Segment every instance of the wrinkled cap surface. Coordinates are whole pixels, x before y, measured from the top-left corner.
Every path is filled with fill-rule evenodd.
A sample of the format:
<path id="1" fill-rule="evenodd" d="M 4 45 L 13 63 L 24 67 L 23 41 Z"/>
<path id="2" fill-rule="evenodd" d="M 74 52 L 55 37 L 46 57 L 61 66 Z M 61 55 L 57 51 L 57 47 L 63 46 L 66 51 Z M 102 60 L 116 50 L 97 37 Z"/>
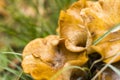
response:
<path id="1" fill-rule="evenodd" d="M 112 27 L 118 24 L 119 22 L 120 24 L 120 1 L 116 0 L 99 0 L 97 1 L 87 1 L 86 3 L 86 7 L 81 10 L 80 13 L 80 15 L 84 18 L 82 18 L 87 25 L 94 41 L 95 40 L 98 38 L 102 35 Z"/>
<path id="2" fill-rule="evenodd" d="M 112 58 L 120 52 L 120 46 L 119 48 L 120 44 L 120 37 L 119 39 L 120 34 L 120 30 L 116 32 L 114 32 L 110 34 L 97 45 L 96 46 L 92 46 L 93 49 L 97 51 L 95 52 L 97 52 L 101 55 L 104 60 L 104 62 L 108 63 Z M 120 56 L 118 56 L 113 62 L 119 61 L 120 60 Z"/>
<path id="3" fill-rule="evenodd" d="M 73 66 L 77 65 L 75 66 L 80 66 L 84 65 L 87 61 L 88 59 L 86 53 L 86 52 L 79 53 L 75 53 L 67 50 L 64 44 L 64 40 L 60 41 L 62 40 L 57 36 L 53 35 L 51 35 L 45 38 L 39 38 L 34 40 L 29 43 L 28 44 L 25 48 L 23 52 L 23 57 L 22 66 L 25 72 L 31 74 L 34 79 L 38 79 L 41 80 L 43 79 L 48 80 L 60 70 L 65 67 Z M 59 79 L 58 80 L 66 79 L 64 80 L 69 80 L 72 72 L 74 71 L 71 70 L 69 71 L 67 71 L 67 73 L 69 73 L 70 74 L 62 75 L 66 72 L 63 72 L 61 76 L 60 75 L 61 79 L 57 78 Z"/>
<path id="4" fill-rule="evenodd" d="M 84 22 L 81 16 L 80 17 L 80 13 L 81 9 L 85 7 L 85 0 L 81 0 L 77 2 L 72 5 L 69 9 L 65 11 L 61 11 L 59 19 L 59 27 L 58 32 L 61 38 L 65 39 L 65 45 L 68 50 L 74 52 L 81 52 L 85 50 L 86 48 L 87 47 L 92 44 L 90 43 L 92 42 L 91 39 L 89 32 L 85 24 L 84 23 Z"/>
<path id="5" fill-rule="evenodd" d="M 87 1 L 86 4 L 86 8 L 83 8 L 80 13 L 86 23 L 89 30 L 91 34 L 93 41 L 95 41 L 97 39 L 110 29 L 114 26 L 120 23 L 120 1 L 116 0 L 100 0 L 95 2 L 91 1 Z M 96 45 L 97 46 L 92 46 L 93 50 L 97 51 L 102 57 L 106 63 L 110 61 L 120 50 L 119 45 L 120 47 L 120 41 L 119 37 L 120 35 L 120 31 L 118 30 L 114 32 L 113 32 L 110 34 Z M 119 60 L 119 55 L 118 58 L 115 58 L 117 59 L 113 61 L 115 62 Z"/>
<path id="6" fill-rule="evenodd" d="M 39 38 L 32 41 L 26 46 L 23 52 L 23 57 L 22 66 L 24 70 L 26 73 L 30 73 L 33 77 L 33 78 L 43 80 L 41 79 L 49 80 L 50 77 L 56 73 L 58 67 L 61 67 L 63 63 L 63 61 L 59 61 L 58 59 L 61 59 L 62 56 L 59 56 L 62 54 L 58 54 L 57 49 L 57 47 L 56 47 L 59 42 L 59 37 L 57 36 L 52 35 L 50 36 L 49 36 L 45 38 Z"/>

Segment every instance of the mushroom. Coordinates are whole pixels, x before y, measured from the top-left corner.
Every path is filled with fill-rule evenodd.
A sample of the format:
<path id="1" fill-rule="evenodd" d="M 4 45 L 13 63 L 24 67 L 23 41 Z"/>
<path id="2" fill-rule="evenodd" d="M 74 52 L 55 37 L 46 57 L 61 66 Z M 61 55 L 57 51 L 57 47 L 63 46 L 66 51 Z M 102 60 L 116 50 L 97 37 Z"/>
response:
<path id="1" fill-rule="evenodd" d="M 49 80 L 49 78 L 55 74 L 57 70 L 57 68 L 61 68 L 59 67 L 63 66 L 63 61 L 65 59 L 61 59 L 65 57 L 61 55 L 63 54 L 58 53 L 57 48 L 57 46 L 59 42 L 59 37 L 54 35 L 50 35 L 52 36 L 49 36 L 45 38 L 39 38 L 32 41 L 26 46 L 23 52 L 23 57 L 22 66 L 24 70 L 26 73 L 30 73 L 33 77 L 34 78 L 38 80 L 38 79 L 41 80 Z"/>
<path id="2" fill-rule="evenodd" d="M 90 31 L 93 41 L 97 40 L 97 39 L 105 33 L 114 26 L 120 23 L 120 1 L 116 0 L 101 0 L 97 1 L 87 1 L 86 3 L 86 7 L 81 10 L 80 14 L 82 17 L 87 26 L 89 31 Z M 120 47 L 120 41 L 119 39 L 120 31 L 115 31 L 117 32 L 113 32 L 105 38 L 99 43 L 96 45 L 92 45 L 91 48 L 92 46 L 91 50 L 94 51 L 98 52 L 97 53 L 101 55 L 101 56 L 104 60 L 104 62 L 108 63 L 113 57 L 113 56 L 117 54 L 120 50 L 119 45 Z M 114 62 L 116 62 L 116 61 L 120 60 L 118 56 Z M 88 52 L 89 55 L 92 52 Z"/>
<path id="3" fill-rule="evenodd" d="M 77 2 L 72 5 L 69 9 L 65 11 L 61 11 L 59 19 L 59 25 L 58 32 L 61 38 L 65 39 L 65 45 L 68 50 L 74 52 L 81 52 L 85 50 L 86 50 L 87 47 L 91 45 L 92 41 L 91 36 L 88 30 L 83 21 L 82 17 L 80 16 L 80 12 L 83 7 L 84 9 L 85 3 L 84 1 L 86 0 L 81 0 Z"/>
<path id="4" fill-rule="evenodd" d="M 61 51 L 64 55 L 65 59 L 65 63 L 63 67 L 64 68 L 71 66 L 80 66 L 80 67 L 84 65 L 88 60 L 87 54 L 86 51 L 80 52 L 72 52 L 67 49 L 65 45 L 65 39 L 62 43 L 62 40 L 59 46 L 61 50 Z M 71 74 L 76 72 L 73 70 L 77 70 L 76 69 L 71 69 L 68 71 L 66 71 L 61 74 L 62 75 L 61 80 L 71 80 L 72 77 L 70 77 L 74 74 Z M 81 73 L 83 72 L 78 70 L 78 71 L 80 71 L 75 74 L 79 73 Z M 63 45 L 63 43 L 64 43 L 64 44 Z M 74 78 L 75 78 L 75 77 L 74 76 Z"/>
<path id="5" fill-rule="evenodd" d="M 88 59 L 86 55 L 86 52 L 78 53 L 71 52 L 66 49 L 64 44 L 64 40 L 60 39 L 58 36 L 54 35 L 51 35 L 45 38 L 39 38 L 32 41 L 26 46 L 23 52 L 23 57 L 22 66 L 25 72 L 31 74 L 34 79 L 41 80 L 49 80 L 52 76 L 56 74 L 56 72 L 57 72 L 65 67 L 72 66 L 80 66 L 84 65 L 87 61 Z M 57 80 L 70 80 L 70 77 L 73 71 L 74 70 L 70 70 L 70 71 L 63 72 L 60 76 L 58 76 Z M 68 73 L 69 74 L 67 74 L 64 73 Z M 65 75 L 64 75 L 62 74 L 66 74 Z"/>
<path id="6" fill-rule="evenodd" d="M 116 32 L 114 32 L 110 34 L 97 45 L 95 47 L 93 44 L 92 48 L 98 53 L 99 53 L 104 60 L 103 61 L 107 63 L 116 55 L 120 52 L 120 46 L 119 48 L 120 44 L 120 37 L 119 39 L 120 34 L 120 30 Z M 120 61 L 120 55 L 111 63 L 115 62 L 114 63 L 118 61 Z"/>
<path id="7" fill-rule="evenodd" d="M 80 11 L 80 15 L 81 15 L 83 20 L 86 24 L 86 25 L 88 28 L 92 36 L 93 41 L 97 39 L 107 31 L 113 27 L 114 26 L 118 24 L 119 22 L 120 24 L 120 10 L 119 12 L 120 8 L 120 1 L 116 0 L 100 0 L 96 1 L 87 1 L 86 3 L 86 7 L 84 8 Z"/>
<path id="8" fill-rule="evenodd" d="M 22 66 L 25 72 L 31 74 L 35 79 L 40 80 L 48 80 L 60 70 L 66 67 L 73 66 L 83 66 L 88 60 L 87 54 L 93 54 L 90 52 L 90 49 L 93 50 L 99 54 L 100 54 L 104 62 L 107 63 L 120 51 L 120 40 L 119 36 L 120 34 L 120 30 L 115 31 L 111 33 L 106 37 L 99 43 L 96 45 L 92 45 L 92 41 L 94 41 L 97 39 L 107 31 L 120 22 L 120 11 L 119 13 L 120 6 L 120 2 L 116 0 L 100 0 L 95 2 L 93 1 L 79 0 L 79 1 L 73 4 L 69 9 L 65 11 L 61 11 L 59 21 L 59 26 L 58 30 L 59 36 L 57 35 L 51 35 L 44 38 L 39 38 L 32 41 L 26 46 L 23 52 L 23 59 Z M 56 80 L 70 80 L 72 75 L 73 72 L 74 74 L 74 69 L 71 69 L 71 70 L 63 72 L 60 76 L 58 76 Z M 112 62 L 116 62 L 120 60 L 120 56 L 119 56 Z M 111 7 L 112 5 L 113 9 Z"/>

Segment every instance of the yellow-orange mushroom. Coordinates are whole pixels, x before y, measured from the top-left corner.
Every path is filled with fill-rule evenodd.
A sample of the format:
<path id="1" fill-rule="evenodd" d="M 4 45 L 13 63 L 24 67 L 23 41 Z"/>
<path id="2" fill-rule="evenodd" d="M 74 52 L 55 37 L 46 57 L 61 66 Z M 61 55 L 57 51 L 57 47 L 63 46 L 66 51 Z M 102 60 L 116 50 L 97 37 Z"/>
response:
<path id="1" fill-rule="evenodd" d="M 87 52 L 77 53 L 76 53 L 69 51 L 65 48 L 64 41 L 65 40 L 61 40 L 58 36 L 52 35 L 49 36 L 45 38 L 39 38 L 32 41 L 26 46 L 23 52 L 23 57 L 22 66 L 25 72 L 31 74 L 33 77 L 34 78 L 38 80 L 44 80 L 42 79 L 48 80 L 60 70 L 65 67 L 72 66 L 80 66 L 84 65 L 87 61 L 88 59 L 86 53 Z M 58 75 L 58 80 L 64 80 L 69 80 L 73 70 L 69 70 L 71 71 L 63 72 L 60 77 L 62 78 L 60 79 Z M 66 73 L 68 73 L 70 74 L 62 75 Z"/>

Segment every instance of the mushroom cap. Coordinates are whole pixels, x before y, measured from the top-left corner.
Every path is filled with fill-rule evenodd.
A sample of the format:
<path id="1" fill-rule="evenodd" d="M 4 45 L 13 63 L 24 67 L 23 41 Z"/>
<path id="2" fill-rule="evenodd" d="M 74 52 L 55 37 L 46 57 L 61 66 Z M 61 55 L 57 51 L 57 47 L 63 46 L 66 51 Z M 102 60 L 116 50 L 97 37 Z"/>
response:
<path id="1" fill-rule="evenodd" d="M 80 17 L 80 12 L 83 7 L 84 9 L 85 3 L 83 0 L 81 0 L 77 2 L 72 5 L 69 9 L 65 11 L 61 11 L 59 19 L 59 27 L 58 32 L 61 38 L 65 39 L 65 45 L 68 50 L 72 52 L 81 52 L 85 50 L 86 49 L 86 45 L 90 44 L 91 42 L 88 36 L 89 36 L 89 33 L 87 29 L 81 16 Z M 87 42 L 88 40 L 89 42 L 89 43 Z"/>
<path id="2" fill-rule="evenodd" d="M 91 46 L 92 50 L 96 51 L 96 52 L 102 56 L 104 62 L 107 63 L 120 51 L 120 37 L 119 39 L 120 34 L 120 30 L 113 32 L 102 40 L 101 42 L 96 45 L 91 45 L 92 41 L 92 38 L 94 42 L 97 39 L 107 31 L 120 22 L 120 10 L 119 12 L 120 6 L 120 1 L 116 0 L 100 0 L 95 2 L 93 1 L 80 0 L 72 5 L 69 9 L 65 11 L 61 11 L 59 21 L 59 28 L 58 30 L 59 36 L 53 35 L 48 36 L 45 38 L 39 38 L 32 41 L 26 46 L 23 52 L 23 59 L 22 66 L 25 72 L 31 74 L 34 78 L 39 80 L 44 79 L 45 79 L 49 80 L 56 72 L 65 67 L 68 66 L 74 65 L 75 66 L 81 66 L 85 64 L 88 60 L 87 54 L 86 53 L 86 49 L 89 49 L 88 46 Z M 70 70 L 70 71 L 62 73 L 62 75 L 60 75 L 61 79 L 58 76 L 58 80 L 64 80 L 62 79 L 69 80 L 70 80 L 70 77 L 73 70 Z M 120 60 L 120 56 L 119 56 L 112 62 L 116 62 Z"/>
<path id="3" fill-rule="evenodd" d="M 33 78 L 41 80 L 44 79 L 49 80 L 49 78 L 53 76 L 56 72 L 62 65 L 63 63 L 61 54 L 59 54 L 57 50 L 57 46 L 59 42 L 59 37 L 54 35 L 51 35 L 45 38 L 39 38 L 34 40 L 29 43 L 28 44 L 24 49 L 23 53 L 23 57 L 22 66 L 25 72 L 30 74 L 34 77 Z M 59 61 L 60 60 L 62 61 Z"/>
<path id="4" fill-rule="evenodd" d="M 81 8 L 80 15 L 81 15 L 83 20 L 85 21 L 93 40 L 94 41 L 100 37 L 110 29 L 114 26 L 120 23 L 120 1 L 116 0 L 100 0 L 96 1 L 87 1 L 86 3 L 86 7 L 82 9 Z M 120 34 L 120 31 L 115 31 L 117 32 L 113 32 L 109 35 L 96 45 L 91 46 L 93 51 L 95 50 L 97 53 L 101 55 L 104 60 L 104 62 L 108 63 L 113 57 L 113 56 L 117 54 L 120 50 L 119 45 L 120 47 L 120 39 L 118 39 Z M 112 62 L 116 62 L 116 61 L 120 60 L 119 58 L 120 57 L 116 58 L 117 59 Z"/>
<path id="5" fill-rule="evenodd" d="M 24 58 L 23 57 L 22 65 L 24 72 L 27 73 L 31 74 L 32 77 L 37 80 L 44 80 L 42 79 L 46 80 L 50 80 L 48 79 L 56 73 L 56 70 L 54 69 L 50 66 L 45 63 L 38 58 L 33 57 L 35 56 L 29 55 L 27 56 Z"/>
<path id="6" fill-rule="evenodd" d="M 88 59 L 86 53 L 86 52 L 77 53 L 73 52 L 67 50 L 64 43 L 64 40 L 61 40 L 58 36 L 52 35 L 51 35 L 44 38 L 39 38 L 34 40 L 29 43 L 28 44 L 25 48 L 23 52 L 23 59 L 22 64 L 23 70 L 27 73 L 31 74 L 34 79 L 38 79 L 40 80 L 44 79 L 49 80 L 52 76 L 56 74 L 56 72 L 57 72 L 65 67 L 74 66 L 80 66 L 84 65 L 87 61 Z M 72 69 L 71 71 L 66 71 L 64 72 L 60 75 L 61 79 L 59 79 L 59 75 L 57 79 L 60 80 L 64 79 L 68 79 L 69 80 L 72 73 Z M 63 75 L 65 72 L 66 74 L 66 72 L 70 74 Z"/>
<path id="7" fill-rule="evenodd" d="M 88 28 L 92 36 L 93 40 L 93 41 L 97 39 L 107 31 L 113 27 L 113 26 L 117 25 L 120 21 L 120 1 L 116 0 L 100 0 L 96 1 L 87 1 L 86 3 L 86 7 L 84 8 L 80 11 L 80 15 L 81 15 L 83 20 L 85 21 Z"/>
<path id="8" fill-rule="evenodd" d="M 110 34 L 98 44 L 96 46 L 92 46 L 92 47 L 97 53 L 101 55 L 104 60 L 104 62 L 108 63 L 114 56 L 120 52 L 120 46 L 119 48 L 120 44 L 120 37 L 119 39 L 120 34 L 120 30 L 116 32 L 114 32 Z M 120 60 L 120 56 L 119 56 L 112 62 L 116 62 Z"/>

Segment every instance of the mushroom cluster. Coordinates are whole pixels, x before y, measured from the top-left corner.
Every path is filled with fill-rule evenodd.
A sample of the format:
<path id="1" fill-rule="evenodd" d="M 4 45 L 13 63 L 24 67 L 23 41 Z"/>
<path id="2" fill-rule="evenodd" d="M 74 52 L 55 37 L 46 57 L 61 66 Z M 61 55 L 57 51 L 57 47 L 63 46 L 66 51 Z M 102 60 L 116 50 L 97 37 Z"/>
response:
<path id="1" fill-rule="evenodd" d="M 59 25 L 57 30 L 58 34 L 59 35 L 50 35 L 44 38 L 39 38 L 32 41 L 26 46 L 23 52 L 23 57 L 22 66 L 24 70 L 24 72 L 31 74 L 34 79 L 39 80 L 50 80 L 51 77 L 57 73 L 57 72 L 65 67 L 72 66 L 84 66 L 84 64 L 86 64 L 89 59 L 88 55 L 95 53 L 96 53 L 100 54 L 103 60 L 103 62 L 108 63 L 119 51 L 120 53 L 120 31 L 119 29 L 110 33 L 107 37 L 105 37 L 102 41 L 95 45 L 92 43 L 96 40 L 114 26 L 120 23 L 120 1 L 116 0 L 102 0 L 94 1 L 80 0 L 76 2 L 75 2 L 70 8 L 65 11 L 61 10 L 60 15 L 58 23 Z M 71 77 L 75 70 L 71 68 L 71 70 L 63 72 L 56 80 L 71 80 Z M 120 60 L 120 56 L 118 56 L 112 63 L 117 62 Z"/>

